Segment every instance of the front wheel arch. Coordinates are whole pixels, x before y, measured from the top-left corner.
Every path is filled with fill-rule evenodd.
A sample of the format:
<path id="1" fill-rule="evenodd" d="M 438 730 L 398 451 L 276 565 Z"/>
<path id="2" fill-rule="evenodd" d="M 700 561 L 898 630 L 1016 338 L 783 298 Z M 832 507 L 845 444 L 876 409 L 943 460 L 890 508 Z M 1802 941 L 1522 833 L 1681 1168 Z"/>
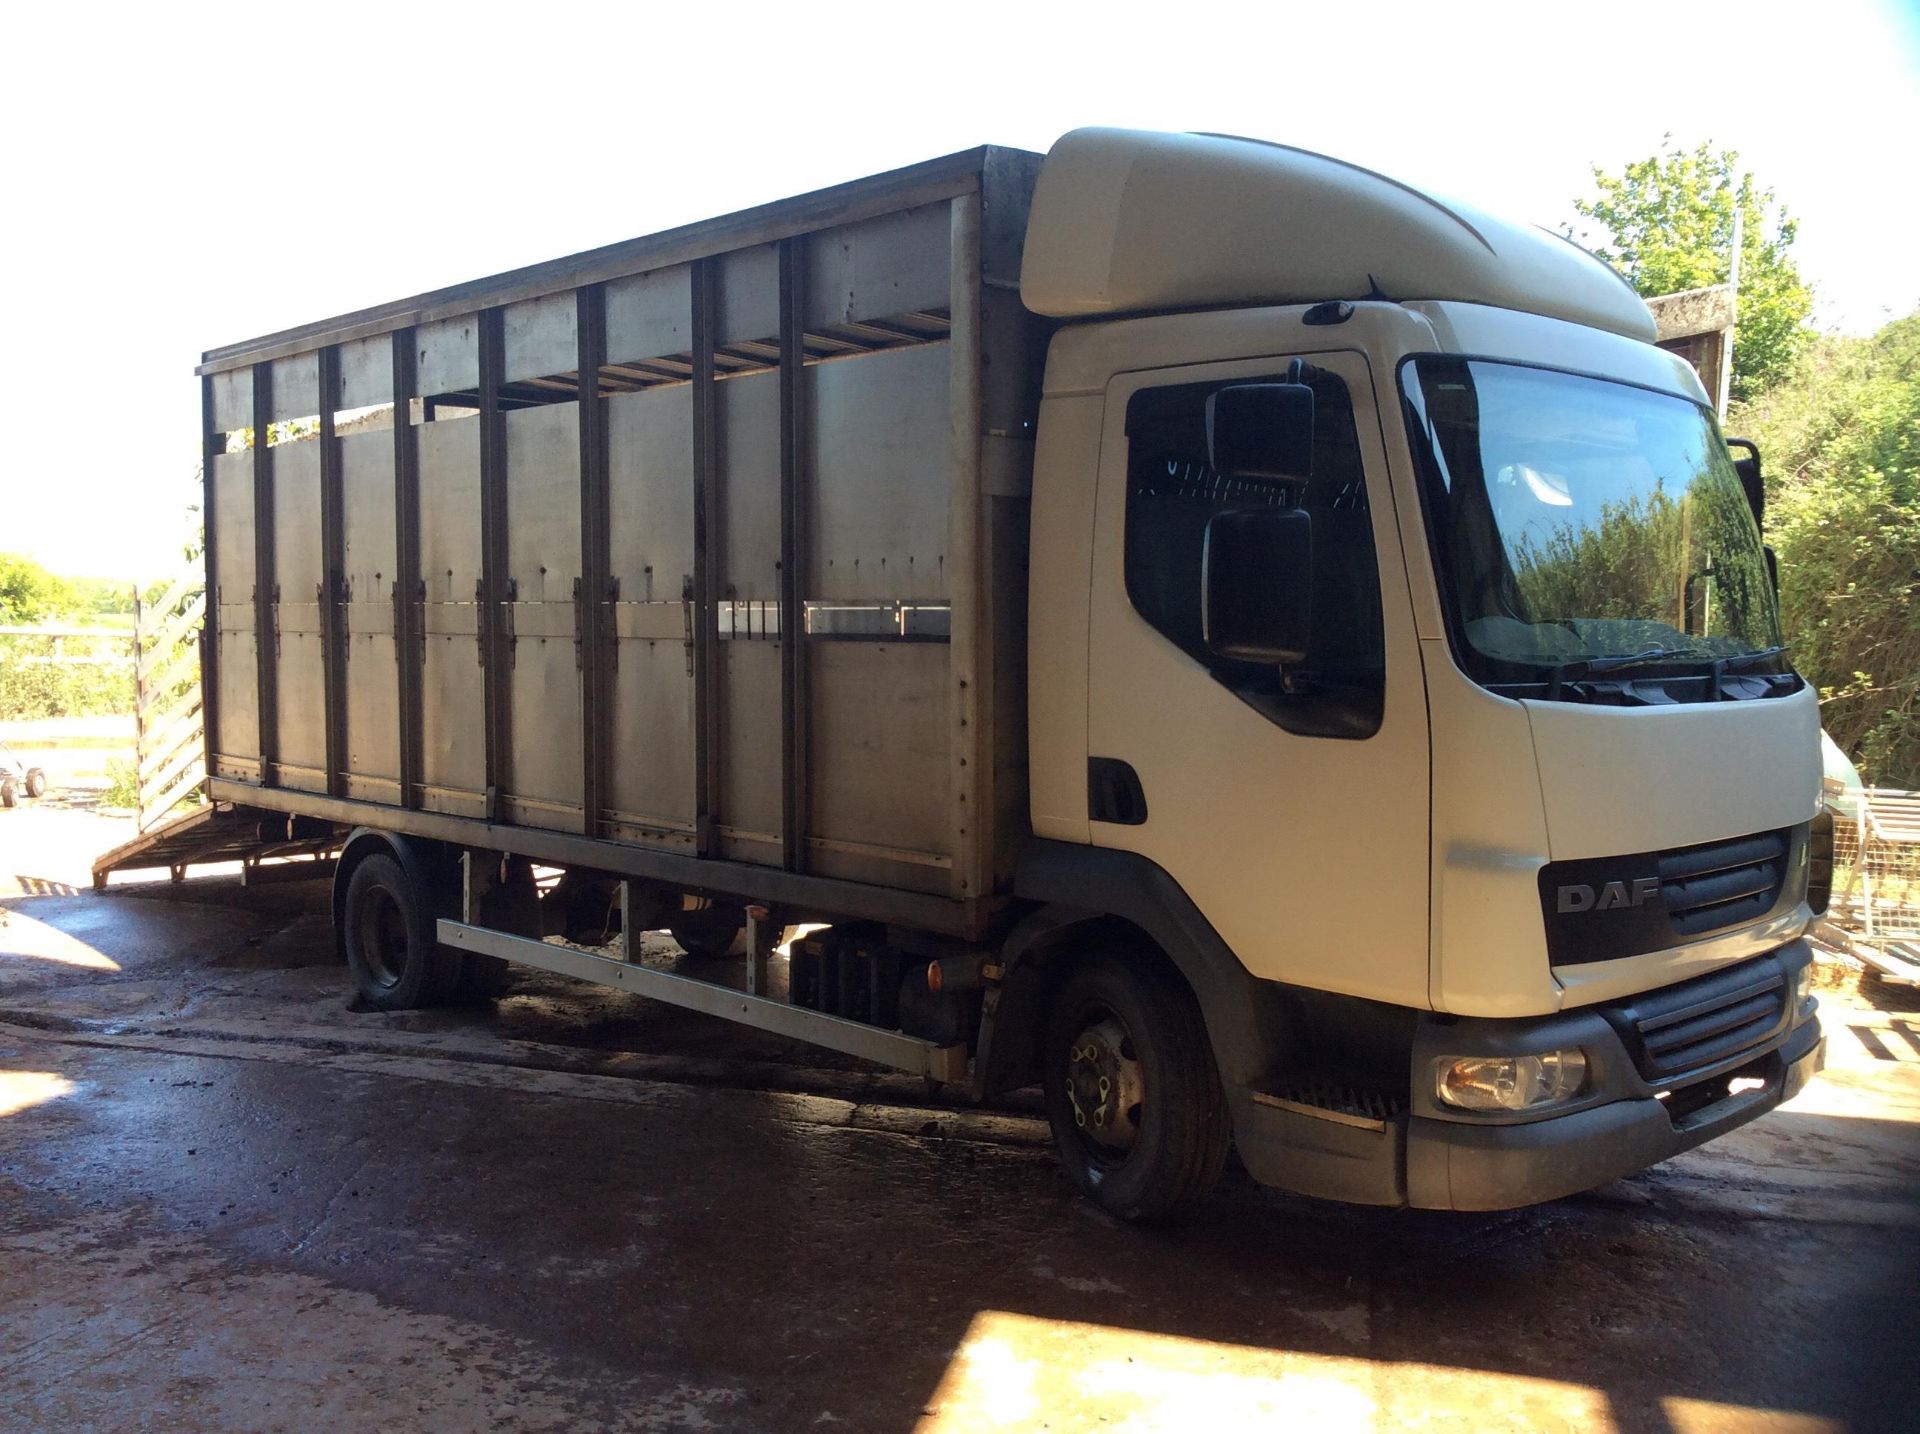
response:
<path id="1" fill-rule="evenodd" d="M 1053 987 L 1040 1046 L 1045 1104 L 1060 1162 L 1080 1192 L 1122 1220 L 1153 1221 L 1178 1216 L 1207 1194 L 1220 1177 L 1232 1136 L 1232 1120 L 1198 1002 L 1177 969 L 1149 942 L 1120 940 L 1089 951 L 1062 969 Z"/>

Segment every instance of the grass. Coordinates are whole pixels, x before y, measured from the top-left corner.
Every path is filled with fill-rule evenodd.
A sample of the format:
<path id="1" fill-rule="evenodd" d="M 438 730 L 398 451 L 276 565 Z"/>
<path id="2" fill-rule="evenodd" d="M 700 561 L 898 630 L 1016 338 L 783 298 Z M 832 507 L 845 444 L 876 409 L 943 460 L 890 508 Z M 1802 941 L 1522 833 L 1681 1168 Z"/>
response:
<path id="1" fill-rule="evenodd" d="M 109 759 L 106 766 L 109 783 L 101 798 L 102 805 L 109 807 L 132 809 L 138 805 L 137 769 L 133 762 L 123 759 Z"/>

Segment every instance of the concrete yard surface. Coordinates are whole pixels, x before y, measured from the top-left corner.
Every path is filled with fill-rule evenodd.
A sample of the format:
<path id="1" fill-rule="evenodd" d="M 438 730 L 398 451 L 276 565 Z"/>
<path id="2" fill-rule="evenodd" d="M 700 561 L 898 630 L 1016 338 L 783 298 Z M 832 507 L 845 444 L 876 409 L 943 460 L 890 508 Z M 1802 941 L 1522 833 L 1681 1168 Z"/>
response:
<path id="1" fill-rule="evenodd" d="M 1843 993 L 1826 997 L 1830 1068 L 1799 1101 L 1722 1141 L 1590 1195 L 1506 1215 L 1454 1216 L 1354 1209 L 1277 1195 L 1234 1173 L 1195 1218 L 1167 1230 L 1121 1226 L 1077 1198 L 1055 1165 L 1031 1098 L 983 1113 L 906 1078 L 629 996 L 529 974 L 498 1002 L 394 1016 L 352 1012 L 318 883 L 254 889 L 216 879 L 7 900 L 0 932 L 0 1430 L 1608 1430 L 1890 1430 L 1920 1426 L 1920 1018 Z"/>

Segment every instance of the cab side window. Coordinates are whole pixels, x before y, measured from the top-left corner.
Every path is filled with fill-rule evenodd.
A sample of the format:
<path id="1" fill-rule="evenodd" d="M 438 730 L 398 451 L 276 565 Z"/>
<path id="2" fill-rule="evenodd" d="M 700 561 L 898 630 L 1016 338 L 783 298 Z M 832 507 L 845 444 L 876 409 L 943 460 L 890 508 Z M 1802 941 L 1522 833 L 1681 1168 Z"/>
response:
<path id="1" fill-rule="evenodd" d="M 1127 591 L 1136 610 L 1167 639 L 1208 668 L 1213 677 L 1282 727 L 1304 735 L 1354 739 L 1370 736 L 1380 725 L 1384 687 L 1384 647 L 1378 578 L 1367 491 L 1350 393 L 1339 376 L 1310 368 L 1306 380 L 1315 391 L 1311 471 L 1303 479 L 1275 482 L 1221 476 L 1208 466 L 1206 400 L 1224 381 L 1146 389 L 1133 395 L 1127 410 L 1128 470 L 1124 548 Z M 1218 514 L 1253 507 L 1303 510 L 1311 519 L 1310 638 L 1304 660 L 1283 667 L 1226 659 L 1209 653 L 1202 627 L 1202 578 L 1208 523 Z"/>

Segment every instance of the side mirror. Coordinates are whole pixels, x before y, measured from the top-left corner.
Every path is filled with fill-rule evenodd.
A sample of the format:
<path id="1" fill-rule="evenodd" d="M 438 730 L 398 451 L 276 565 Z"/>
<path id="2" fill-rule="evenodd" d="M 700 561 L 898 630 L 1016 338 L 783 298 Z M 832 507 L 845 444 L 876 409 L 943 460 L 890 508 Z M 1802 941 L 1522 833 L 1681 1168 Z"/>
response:
<path id="1" fill-rule="evenodd" d="M 1309 651 L 1312 613 L 1312 518 L 1300 509 L 1263 508 L 1222 510 L 1208 521 L 1202 553 L 1202 633 L 1209 652 L 1230 660 L 1286 665 L 1303 661 Z"/>
<path id="2" fill-rule="evenodd" d="M 1311 474 L 1315 399 L 1313 389 L 1301 382 L 1230 385 L 1208 395 L 1205 411 L 1209 464 L 1222 477 L 1305 481 Z"/>
<path id="3" fill-rule="evenodd" d="M 1736 457 L 1732 460 L 1757 527 L 1764 532 L 1765 492 L 1760 452 L 1756 444 L 1750 440 L 1739 438 L 1729 438 L 1724 441 L 1730 450 L 1744 450 L 1746 456 Z"/>

